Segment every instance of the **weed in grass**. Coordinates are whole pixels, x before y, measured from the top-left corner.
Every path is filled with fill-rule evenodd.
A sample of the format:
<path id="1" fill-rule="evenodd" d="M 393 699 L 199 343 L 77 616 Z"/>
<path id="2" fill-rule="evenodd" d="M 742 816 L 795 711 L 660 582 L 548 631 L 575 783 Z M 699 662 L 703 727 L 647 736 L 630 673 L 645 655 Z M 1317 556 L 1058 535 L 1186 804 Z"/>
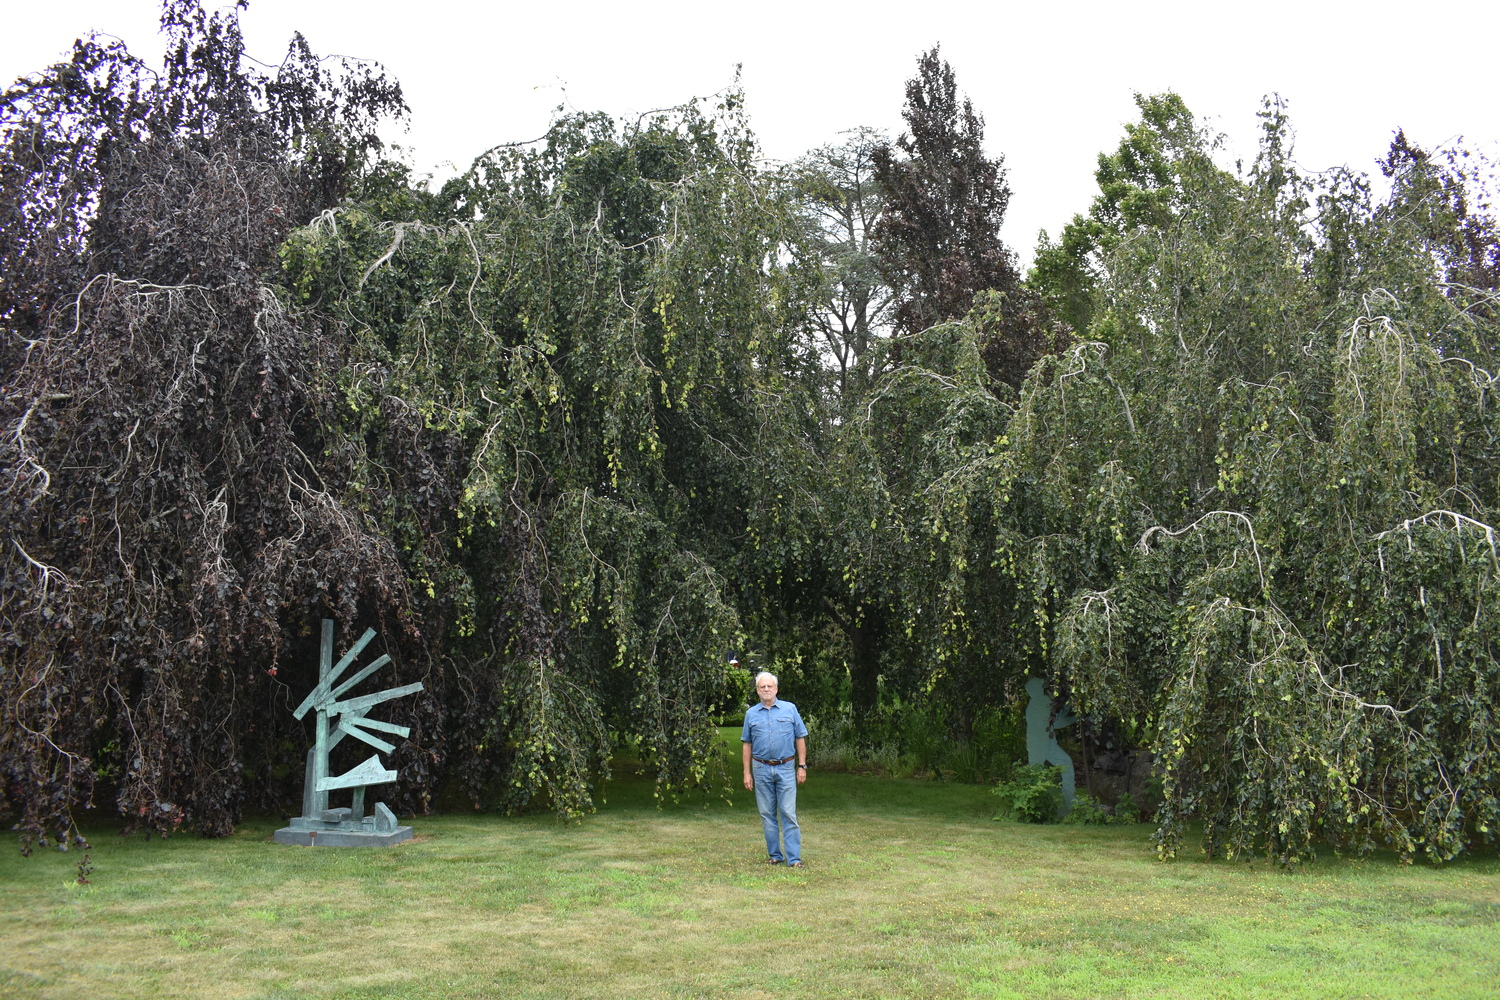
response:
<path id="1" fill-rule="evenodd" d="M 178 947 L 189 950 L 204 946 L 208 939 L 207 933 L 184 930 L 175 930 L 170 933 L 171 938 Z"/>

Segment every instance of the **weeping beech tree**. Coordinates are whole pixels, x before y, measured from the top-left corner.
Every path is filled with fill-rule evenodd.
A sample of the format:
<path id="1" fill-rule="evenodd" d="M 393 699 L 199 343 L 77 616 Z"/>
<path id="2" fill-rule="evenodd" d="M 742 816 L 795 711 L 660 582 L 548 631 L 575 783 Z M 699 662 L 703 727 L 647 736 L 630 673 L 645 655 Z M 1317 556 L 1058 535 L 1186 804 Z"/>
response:
<path id="1" fill-rule="evenodd" d="M 399 89 L 375 68 L 354 63 L 327 69 L 298 37 L 273 75 L 246 71 L 235 12 L 208 17 L 192 2 L 164 6 L 168 53 L 163 73 L 152 73 L 115 42 L 80 41 L 68 61 L 20 82 L 0 99 L 0 321 L 4 327 L 0 505 L 0 807 L 16 816 L 24 845 L 77 837 L 71 811 L 92 801 L 97 785 L 132 825 L 165 832 L 185 823 L 207 835 L 230 831 L 247 796 L 270 805 L 298 752 L 299 734 L 286 729 L 287 689 L 276 669 L 311 653 L 310 625 L 323 615 L 382 624 L 401 672 L 421 671 L 420 610 L 409 597 L 400 560 L 376 520 L 352 503 L 349 488 L 365 456 L 340 428 L 329 373 L 344 364 L 343 346 L 288 312 L 262 276 L 289 230 L 340 199 L 377 145 L 376 121 L 404 109 Z M 430 704 L 417 710 L 419 733 L 434 721 Z"/>
<path id="2" fill-rule="evenodd" d="M 587 810 L 619 740 L 630 741 L 655 767 L 661 791 L 680 790 L 707 778 L 714 735 L 709 715 L 731 696 L 726 662 L 741 629 L 722 570 L 743 540 L 750 495 L 744 464 L 755 438 L 761 400 L 802 363 L 783 334 L 790 281 L 773 263 L 791 218 L 775 189 L 753 167 L 754 148 L 732 91 L 707 108 L 700 102 L 624 124 L 598 114 L 559 120 L 543 143 L 494 149 L 436 195 L 347 206 L 294 235 L 283 251 L 296 302 L 359 344 L 369 361 L 344 374 L 343 398 L 365 438 L 391 438 L 386 400 L 394 399 L 462 454 L 452 538 L 424 567 L 419 585 L 453 594 L 454 616 L 445 640 L 449 714 L 448 745 L 459 781 L 474 801 L 517 810 L 545 802 L 567 817 Z"/>
<path id="3" fill-rule="evenodd" d="M 1017 408 L 989 449 L 976 446 L 925 494 L 926 594 L 908 626 L 935 653 L 939 678 L 982 648 L 1006 647 L 1009 670 L 1043 672 L 1053 689 L 1155 752 L 1165 791 L 1156 842 L 1165 857 L 1179 851 L 1189 817 L 1203 820 L 1205 851 L 1232 856 L 1263 852 L 1288 864 L 1310 856 L 1319 842 L 1359 853 L 1387 845 L 1407 858 L 1449 859 L 1475 843 L 1493 844 L 1500 819 L 1500 754 L 1493 711 L 1500 693 L 1495 629 L 1497 464 L 1493 366 L 1496 291 L 1482 264 L 1493 259 L 1495 230 L 1476 198 L 1473 171 L 1397 142 L 1386 165 L 1394 190 L 1377 203 L 1362 178 L 1338 174 L 1315 185 L 1292 168 L 1284 109 L 1267 104 L 1261 155 L 1243 177 L 1214 166 L 1213 144 L 1174 95 L 1146 99 L 1118 154 L 1100 158 L 1101 198 L 1040 258 L 1043 291 L 1066 303 L 1083 289 L 1092 301 L 1085 341 L 1034 369 Z"/>

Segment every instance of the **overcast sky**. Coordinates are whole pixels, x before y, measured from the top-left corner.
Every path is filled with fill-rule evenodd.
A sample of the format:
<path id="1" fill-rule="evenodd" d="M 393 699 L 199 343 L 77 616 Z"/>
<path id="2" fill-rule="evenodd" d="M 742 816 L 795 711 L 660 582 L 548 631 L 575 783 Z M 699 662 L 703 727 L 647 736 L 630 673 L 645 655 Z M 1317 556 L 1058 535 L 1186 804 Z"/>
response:
<path id="1" fill-rule="evenodd" d="M 414 165 L 442 176 L 494 143 L 538 137 L 558 104 L 621 115 L 671 105 L 725 88 L 740 63 L 751 120 L 768 158 L 789 160 L 859 124 L 899 132 L 904 85 L 921 50 L 938 42 L 964 90 L 987 119 L 987 146 L 1005 157 L 1014 194 L 1003 237 L 1028 259 L 1039 227 L 1055 231 L 1092 199 L 1095 156 L 1117 144 L 1124 123 L 1134 118 L 1133 93 L 1175 90 L 1214 128 L 1230 136 L 1229 155 L 1254 156 L 1255 114 L 1263 95 L 1277 91 L 1290 102 L 1299 162 L 1313 170 L 1343 164 L 1370 171 L 1398 126 L 1420 144 L 1437 145 L 1459 137 L 1493 157 L 1500 153 L 1500 101 L 1496 100 L 1493 47 L 1500 36 L 1500 3 L 1459 0 L 1433 5 L 1322 2 L 1180 3 L 842 2 L 766 0 L 752 4 L 661 2 L 496 3 L 254 0 L 241 18 L 251 55 L 278 63 L 293 30 L 302 30 L 315 51 L 378 59 L 401 81 L 412 109 L 409 132 L 396 138 L 411 148 Z M 0 39 L 0 77 L 7 81 L 53 62 L 90 28 L 116 35 L 153 64 L 159 63 L 158 5 L 150 0 L 8 2 Z"/>

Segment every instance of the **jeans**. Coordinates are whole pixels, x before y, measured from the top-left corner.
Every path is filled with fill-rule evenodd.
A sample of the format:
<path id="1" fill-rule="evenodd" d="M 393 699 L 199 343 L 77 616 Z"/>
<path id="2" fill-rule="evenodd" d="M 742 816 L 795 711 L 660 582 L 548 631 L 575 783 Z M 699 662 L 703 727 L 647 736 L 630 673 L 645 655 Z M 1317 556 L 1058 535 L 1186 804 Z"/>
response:
<path id="1" fill-rule="evenodd" d="M 800 862 L 801 835 L 796 813 L 796 769 L 793 762 L 772 766 L 755 761 L 753 765 L 754 790 L 758 810 L 762 820 L 768 855 L 773 861 Z"/>

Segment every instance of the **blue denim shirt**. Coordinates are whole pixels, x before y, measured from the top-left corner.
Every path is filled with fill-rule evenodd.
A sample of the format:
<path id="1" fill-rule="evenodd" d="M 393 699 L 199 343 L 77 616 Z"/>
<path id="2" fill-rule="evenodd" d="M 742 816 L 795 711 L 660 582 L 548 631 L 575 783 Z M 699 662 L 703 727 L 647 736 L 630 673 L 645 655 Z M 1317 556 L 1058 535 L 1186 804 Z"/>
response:
<path id="1" fill-rule="evenodd" d="M 769 709 L 759 701 L 747 711 L 742 729 L 742 743 L 750 744 L 753 757 L 762 760 L 777 760 L 795 756 L 795 739 L 807 737 L 807 729 L 795 705 L 789 702 L 778 700 Z"/>

